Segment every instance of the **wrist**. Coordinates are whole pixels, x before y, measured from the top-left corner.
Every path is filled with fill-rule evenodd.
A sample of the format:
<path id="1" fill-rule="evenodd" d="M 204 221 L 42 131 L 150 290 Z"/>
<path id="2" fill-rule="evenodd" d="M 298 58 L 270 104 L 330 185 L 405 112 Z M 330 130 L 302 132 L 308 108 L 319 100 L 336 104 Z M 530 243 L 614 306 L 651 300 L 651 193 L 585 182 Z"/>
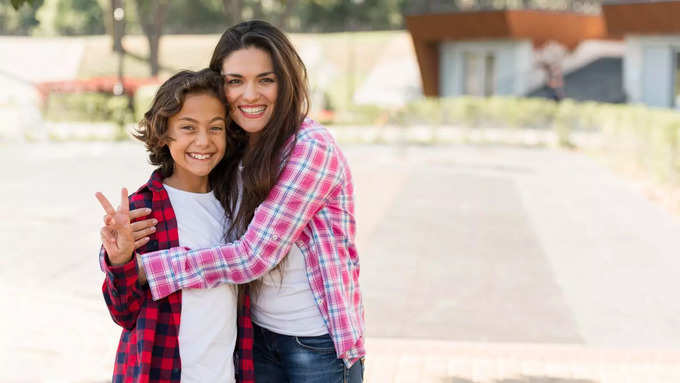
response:
<path id="1" fill-rule="evenodd" d="M 110 265 L 114 267 L 121 266 L 125 265 L 125 264 L 129 263 L 132 258 L 132 254 L 128 257 L 123 258 L 117 257 L 111 257 L 111 256 L 107 254 L 107 257 Z"/>
<path id="2" fill-rule="evenodd" d="M 140 285 L 144 285 L 147 281 L 146 275 L 142 258 L 140 254 L 135 254 L 135 258 L 137 266 L 138 272 L 138 278 Z"/>

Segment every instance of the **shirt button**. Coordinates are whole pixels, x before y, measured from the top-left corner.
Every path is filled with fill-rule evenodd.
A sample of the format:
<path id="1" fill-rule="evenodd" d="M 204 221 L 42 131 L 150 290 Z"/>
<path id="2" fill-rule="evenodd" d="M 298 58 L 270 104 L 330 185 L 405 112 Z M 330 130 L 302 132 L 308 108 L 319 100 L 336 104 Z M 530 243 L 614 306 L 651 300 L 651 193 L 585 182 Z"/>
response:
<path id="1" fill-rule="evenodd" d="M 273 234 L 272 237 L 273 240 L 277 241 L 281 238 L 276 234 Z"/>

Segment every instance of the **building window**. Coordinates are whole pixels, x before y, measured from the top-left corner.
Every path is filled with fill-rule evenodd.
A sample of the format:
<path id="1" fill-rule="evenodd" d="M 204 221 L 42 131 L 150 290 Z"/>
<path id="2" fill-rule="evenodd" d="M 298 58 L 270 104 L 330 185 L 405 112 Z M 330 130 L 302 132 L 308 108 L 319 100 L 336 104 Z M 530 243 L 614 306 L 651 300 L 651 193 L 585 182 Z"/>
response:
<path id="1" fill-rule="evenodd" d="M 492 96 L 495 92 L 495 57 L 492 53 L 470 52 L 465 52 L 464 57 L 463 74 L 464 94 L 476 96 Z"/>

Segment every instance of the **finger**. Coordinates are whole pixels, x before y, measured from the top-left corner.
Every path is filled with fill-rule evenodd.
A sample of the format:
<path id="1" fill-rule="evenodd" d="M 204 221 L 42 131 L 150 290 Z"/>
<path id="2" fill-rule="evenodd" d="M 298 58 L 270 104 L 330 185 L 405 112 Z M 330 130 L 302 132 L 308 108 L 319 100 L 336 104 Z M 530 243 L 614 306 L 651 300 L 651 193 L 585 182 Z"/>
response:
<path id="1" fill-rule="evenodd" d="M 104 242 L 109 243 L 114 242 L 115 244 L 115 238 L 110 230 L 105 227 L 100 230 L 100 235 L 103 243 Z"/>
<path id="2" fill-rule="evenodd" d="M 157 221 L 156 219 L 148 219 L 141 221 L 135 222 L 131 224 L 132 231 L 137 232 L 137 231 L 141 231 L 147 229 L 156 225 Z"/>
<path id="3" fill-rule="evenodd" d="M 132 220 L 149 215 L 151 213 L 151 209 L 147 208 L 140 208 L 138 209 L 134 209 L 129 212 L 130 220 Z"/>
<path id="4" fill-rule="evenodd" d="M 103 219 L 104 225 L 108 226 L 113 224 L 115 221 L 113 216 L 109 214 L 105 214 L 103 217 Z"/>
<path id="5" fill-rule="evenodd" d="M 152 234 L 156 231 L 155 227 L 151 227 L 140 231 L 135 231 L 133 234 L 134 239 L 137 240 L 146 236 L 148 236 Z"/>
<path id="6" fill-rule="evenodd" d="M 122 188 L 121 191 L 121 196 L 120 211 L 124 213 L 128 214 L 129 210 L 128 192 L 126 188 Z"/>
<path id="7" fill-rule="evenodd" d="M 95 197 L 97 198 L 101 205 L 107 213 L 107 214 L 111 214 L 111 215 L 115 213 L 115 211 L 113 207 L 106 197 L 100 192 L 96 192 L 98 193 L 95 193 Z"/>
<path id="8" fill-rule="evenodd" d="M 134 246 L 135 250 L 136 250 L 143 246 L 148 242 L 150 238 L 149 237 L 145 237 L 135 241 Z"/>

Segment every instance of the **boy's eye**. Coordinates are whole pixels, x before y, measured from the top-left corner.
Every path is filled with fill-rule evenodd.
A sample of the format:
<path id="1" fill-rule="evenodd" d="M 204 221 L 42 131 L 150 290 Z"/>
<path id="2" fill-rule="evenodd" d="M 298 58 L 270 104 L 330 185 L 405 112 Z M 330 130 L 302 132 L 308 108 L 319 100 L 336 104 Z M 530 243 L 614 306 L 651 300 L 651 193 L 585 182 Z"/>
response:
<path id="1" fill-rule="evenodd" d="M 265 83 L 273 83 L 276 81 L 272 78 L 268 77 L 264 78 L 262 78 L 261 81 Z"/>
<path id="2" fill-rule="evenodd" d="M 233 85 L 242 83 L 240 79 L 228 79 L 227 82 L 228 85 Z"/>

